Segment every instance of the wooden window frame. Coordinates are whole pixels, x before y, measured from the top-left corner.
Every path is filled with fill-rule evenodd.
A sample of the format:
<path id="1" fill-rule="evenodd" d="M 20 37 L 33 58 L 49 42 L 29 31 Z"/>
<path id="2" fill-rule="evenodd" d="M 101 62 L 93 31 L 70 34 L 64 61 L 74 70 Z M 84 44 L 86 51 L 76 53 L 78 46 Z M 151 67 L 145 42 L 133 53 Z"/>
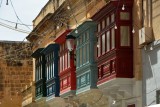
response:
<path id="1" fill-rule="evenodd" d="M 70 54 L 66 46 L 66 43 L 64 43 L 60 45 L 60 51 L 61 49 L 60 54 L 60 72 L 62 72 L 69 68 L 70 66 L 70 55 L 68 54 Z"/>
<path id="2" fill-rule="evenodd" d="M 36 65 L 35 66 L 35 70 L 36 74 L 35 72 L 36 77 L 35 75 L 36 82 L 42 79 L 42 64 L 43 60 L 42 62 L 41 57 L 38 57 L 35 61 Z"/>
<path id="3" fill-rule="evenodd" d="M 89 37 L 90 39 L 89 35 L 90 37 L 89 30 L 88 28 L 86 31 L 85 31 L 81 34 L 80 35 L 79 39 L 78 37 L 77 40 L 82 41 L 78 43 L 80 44 L 77 45 L 76 56 L 77 60 L 76 63 L 77 61 L 76 66 L 77 68 L 81 67 L 87 63 L 89 62 L 89 49 L 90 49 L 88 45 L 89 45 Z M 83 40 L 81 40 L 83 37 L 84 35 L 86 37 L 87 34 L 87 39 Z M 84 58 L 84 54 L 85 56 L 85 61 Z M 87 51 L 84 51 L 85 50 Z"/>
<path id="4" fill-rule="evenodd" d="M 120 35 L 120 38 L 119 36 L 120 40 L 119 42 L 120 42 L 119 46 L 122 47 L 131 47 L 131 27 L 128 25 L 122 24 L 119 26 L 120 32 L 119 31 Z M 129 45 L 121 45 L 122 40 L 120 39 L 122 39 L 121 36 L 122 36 L 121 33 L 121 27 L 128 27 L 129 29 L 129 36 L 128 34 L 129 40 L 128 38 L 129 42 Z"/>
<path id="5" fill-rule="evenodd" d="M 106 31 L 105 35 L 106 34 L 106 53 L 108 53 L 111 50 L 111 32 L 110 32 L 110 29 Z M 107 36 L 108 36 L 108 32 L 109 32 L 109 47 L 108 47 L 108 43 L 107 43 L 108 39 Z M 109 49 L 108 48 L 109 48 Z M 107 50 L 108 49 L 108 50 Z"/>
<path id="6" fill-rule="evenodd" d="M 46 75 L 47 79 L 48 80 L 49 80 L 53 78 L 54 74 L 54 64 L 53 66 L 54 60 L 54 52 L 51 52 L 47 54 L 46 57 L 47 61 L 46 59 L 46 73 L 47 77 Z"/>
<path id="7" fill-rule="evenodd" d="M 107 17 L 102 18 L 99 22 L 100 25 L 101 23 L 101 29 L 102 27 L 102 21 L 105 20 L 105 27 L 103 30 L 102 28 L 100 32 L 97 32 L 98 38 L 97 42 L 98 42 L 99 47 L 97 47 L 97 57 L 100 57 L 109 52 L 115 49 L 116 47 L 116 38 L 115 40 L 116 36 L 116 31 L 114 31 L 114 46 L 112 49 L 112 41 L 113 43 L 112 36 L 112 29 L 115 27 L 113 26 L 116 21 L 115 16 L 115 11 L 110 13 L 109 13 L 105 16 Z M 103 50 L 102 47 L 103 49 L 102 44 L 102 37 L 105 32 L 105 52 L 101 51 Z M 109 30 L 109 43 L 110 41 L 109 46 L 110 44 L 109 49 L 108 51 L 107 48 L 108 50 L 107 45 L 107 33 Z M 111 23 L 111 17 L 114 13 L 114 19 Z M 106 18 L 109 18 L 109 23 L 107 26 L 107 21 L 108 19 Z M 98 30 L 98 27 L 97 28 Z"/>

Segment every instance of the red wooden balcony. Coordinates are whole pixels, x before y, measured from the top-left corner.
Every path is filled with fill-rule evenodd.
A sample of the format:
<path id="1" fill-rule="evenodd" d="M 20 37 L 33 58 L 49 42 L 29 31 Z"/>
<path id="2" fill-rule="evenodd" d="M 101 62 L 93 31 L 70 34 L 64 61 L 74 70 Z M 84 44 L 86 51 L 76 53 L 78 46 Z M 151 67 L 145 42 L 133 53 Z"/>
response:
<path id="1" fill-rule="evenodd" d="M 127 0 L 129 1 L 125 2 L 125 8 L 127 9 L 122 10 L 123 2 L 121 1 L 111 1 L 92 17 L 92 19 L 98 23 L 97 28 L 97 39 L 98 37 L 97 46 L 98 44 L 97 51 L 98 73 L 98 84 L 108 81 L 114 78 L 132 78 L 133 76 L 133 51 L 132 22 L 132 8 L 133 0 Z"/>
<path id="2" fill-rule="evenodd" d="M 66 35 L 72 30 L 67 30 L 63 32 L 55 41 L 56 43 L 60 44 L 60 50 L 59 57 L 60 55 L 59 64 L 59 68 L 60 84 L 60 95 L 63 97 L 65 97 L 69 95 L 75 94 L 76 86 L 76 72 L 75 74 L 76 69 L 74 63 L 74 53 L 70 53 L 67 48 L 66 45 L 66 39 L 65 41 Z"/>
<path id="3" fill-rule="evenodd" d="M 132 10 L 133 0 L 126 0 L 125 3 L 125 10 L 124 8 L 122 9 L 123 5 L 124 7 L 124 2 L 119 0 L 115 1 L 112 0 L 105 5 L 102 9 L 95 14 L 92 18 L 96 23 L 97 21 L 97 55 L 98 75 L 98 80 L 97 84 L 99 88 L 105 95 L 109 96 L 114 99 L 125 98 L 131 97 L 133 94 L 132 90 L 133 90 L 133 60 L 133 40 L 132 27 L 133 29 L 132 20 Z"/>

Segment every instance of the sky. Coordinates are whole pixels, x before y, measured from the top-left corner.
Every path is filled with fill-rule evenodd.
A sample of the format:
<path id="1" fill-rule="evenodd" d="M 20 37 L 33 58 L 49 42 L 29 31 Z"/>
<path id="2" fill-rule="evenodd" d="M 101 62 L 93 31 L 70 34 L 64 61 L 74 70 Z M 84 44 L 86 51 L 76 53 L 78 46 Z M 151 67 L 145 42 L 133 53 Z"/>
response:
<path id="1" fill-rule="evenodd" d="M 31 31 L 33 27 L 30 25 L 32 25 L 32 21 L 34 20 L 41 10 L 45 5 L 48 1 L 49 0 L 8 0 L 8 6 L 7 4 L 6 6 L 7 0 L 0 0 L 0 40 L 15 41 L 23 41 L 28 34 L 27 33 L 23 33 L 21 32 L 15 31 L 16 29 L 15 29 L 16 23 L 20 23 L 22 22 L 24 24 L 29 25 L 29 28 L 25 26 L 18 24 L 17 25 L 17 29 L 20 29 L 24 30 L 28 32 L 32 32 Z M 3 27 L 4 25 L 11 26 L 14 30 L 8 29 L 10 28 Z M 15 22 L 13 23 L 11 23 L 7 21 Z M 12 3 L 14 8 L 13 10 L 12 5 Z M 19 18 L 21 20 L 16 20 Z"/>

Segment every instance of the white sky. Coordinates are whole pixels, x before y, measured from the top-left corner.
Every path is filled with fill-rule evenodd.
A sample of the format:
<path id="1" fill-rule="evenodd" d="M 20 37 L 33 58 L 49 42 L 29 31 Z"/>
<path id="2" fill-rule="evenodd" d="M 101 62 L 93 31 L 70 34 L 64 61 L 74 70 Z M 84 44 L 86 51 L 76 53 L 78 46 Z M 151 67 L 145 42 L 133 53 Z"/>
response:
<path id="1" fill-rule="evenodd" d="M 32 22 L 38 14 L 42 8 L 48 1 L 49 0 L 11 0 L 15 9 L 16 12 L 19 18 L 23 23 L 28 25 L 32 25 Z M 9 5 L 6 5 L 6 1 L 8 0 L 2 0 L 2 4 L 0 8 L 0 23 L 2 23 L 2 22 L 8 25 L 15 27 L 16 24 L 14 24 L 1 20 L 2 19 L 8 20 L 10 21 L 17 22 L 17 18 L 12 7 L 10 0 L 7 1 L 9 1 Z M 29 34 L 24 33 L 20 33 L 16 31 L 3 27 L 0 24 L 0 40 L 6 40 L 17 41 L 21 41 Z M 27 27 L 20 25 L 18 25 L 18 28 L 23 29 L 28 31 L 32 31 L 27 28 Z M 0 0 L 0 4 L 1 4 L 1 0 Z M 20 22 L 18 21 L 18 23 L 22 23 Z M 31 27 L 32 29 L 32 26 Z"/>

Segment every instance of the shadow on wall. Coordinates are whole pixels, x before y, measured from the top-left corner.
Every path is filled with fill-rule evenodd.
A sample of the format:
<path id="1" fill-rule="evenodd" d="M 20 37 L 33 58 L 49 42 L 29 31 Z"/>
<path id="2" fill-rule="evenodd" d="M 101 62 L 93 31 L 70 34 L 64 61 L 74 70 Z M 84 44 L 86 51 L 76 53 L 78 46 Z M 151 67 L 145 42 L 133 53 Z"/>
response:
<path id="1" fill-rule="evenodd" d="M 160 65 L 159 67 L 160 63 L 160 45 L 159 45 L 160 43 L 157 43 L 160 41 L 157 41 L 153 43 L 146 48 L 146 51 L 144 48 L 142 51 L 143 73 L 143 99 L 144 97 L 143 102 L 143 104 L 144 106 L 154 104 L 156 103 L 156 91 L 159 87 L 160 89 L 160 82 L 159 84 L 160 78 L 160 71 L 159 73 Z"/>

